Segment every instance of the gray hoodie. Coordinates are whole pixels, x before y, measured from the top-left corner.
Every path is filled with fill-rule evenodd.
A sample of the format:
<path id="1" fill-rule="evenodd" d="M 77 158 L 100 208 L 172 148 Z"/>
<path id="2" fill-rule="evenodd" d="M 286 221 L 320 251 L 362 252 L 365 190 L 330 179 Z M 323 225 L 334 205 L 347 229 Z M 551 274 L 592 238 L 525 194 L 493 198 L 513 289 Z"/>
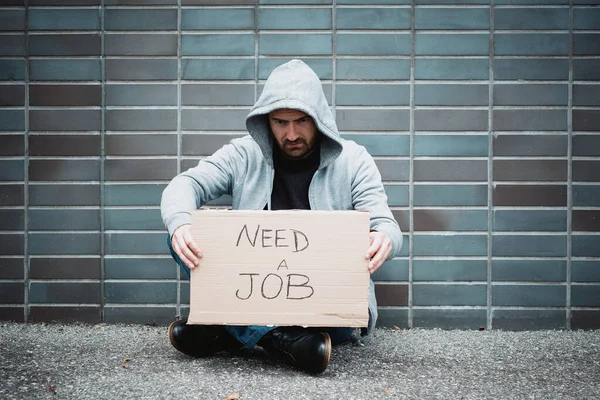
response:
<path id="1" fill-rule="evenodd" d="M 306 64 L 299 60 L 293 60 L 276 68 L 269 77 L 260 97 L 246 118 L 246 126 L 250 135 L 233 140 L 211 156 L 201 160 L 197 166 L 175 177 L 163 192 L 161 207 L 162 218 L 170 234 L 179 226 L 190 223 L 190 212 L 225 194 L 231 195 L 233 209 L 264 209 L 266 204 L 269 208 L 274 175 L 272 153 L 273 141 L 268 122 L 268 113 L 281 108 L 301 110 L 312 117 L 322 135 L 320 165 L 313 177 L 309 189 L 309 200 L 312 210 L 368 210 L 370 214 L 370 228 L 386 234 L 392 241 L 391 258 L 398 254 L 402 245 L 402 233 L 388 206 L 380 174 L 372 158 L 363 147 L 352 141 L 341 138 L 318 77 Z M 369 331 L 373 328 L 377 318 L 377 307 L 374 294 L 374 285 L 371 281 L 369 305 L 370 314 Z"/>

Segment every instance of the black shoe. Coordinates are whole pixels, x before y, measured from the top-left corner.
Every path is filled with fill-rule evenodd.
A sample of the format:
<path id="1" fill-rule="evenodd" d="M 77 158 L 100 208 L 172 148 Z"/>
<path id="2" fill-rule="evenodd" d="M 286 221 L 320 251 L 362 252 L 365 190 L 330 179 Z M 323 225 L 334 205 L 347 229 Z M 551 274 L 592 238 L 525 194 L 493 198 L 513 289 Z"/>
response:
<path id="1" fill-rule="evenodd" d="M 168 333 L 171 344 L 179 351 L 190 356 L 197 357 L 205 357 L 213 355 L 221 351 L 233 351 L 241 349 L 242 344 L 229 334 L 224 327 L 217 325 L 187 325 L 187 318 L 173 322 L 169 327 Z"/>
<path id="2" fill-rule="evenodd" d="M 331 354 L 331 341 L 328 333 L 312 333 L 301 327 L 282 327 L 271 331 L 264 336 L 258 343 L 271 357 L 281 360 L 300 369 L 313 374 L 317 374 L 325 371 L 329 363 Z"/>

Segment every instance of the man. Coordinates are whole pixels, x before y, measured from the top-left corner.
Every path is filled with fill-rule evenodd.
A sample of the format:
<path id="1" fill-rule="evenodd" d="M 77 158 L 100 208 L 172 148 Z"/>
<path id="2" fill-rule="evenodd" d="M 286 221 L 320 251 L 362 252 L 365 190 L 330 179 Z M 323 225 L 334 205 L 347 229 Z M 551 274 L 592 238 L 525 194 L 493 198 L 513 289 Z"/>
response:
<path id="1" fill-rule="evenodd" d="M 263 92 L 245 120 L 249 135 L 232 141 L 193 168 L 175 177 L 164 191 L 161 204 L 162 216 L 170 234 L 168 243 L 174 258 L 189 277 L 189 270 L 197 267 L 202 256 L 202 243 L 195 243 L 190 234 L 190 212 L 225 194 L 231 195 L 233 209 L 259 209 L 368 210 L 370 214 L 370 245 L 366 252 L 370 273 L 375 272 L 385 260 L 397 255 L 402 245 L 401 232 L 389 208 L 379 172 L 372 158 L 364 148 L 351 141 L 341 139 L 317 75 L 303 61 L 293 60 L 276 68 L 267 80 Z M 328 367 L 332 345 L 347 341 L 354 331 L 350 328 L 317 328 L 250 326 L 216 326 L 186 325 L 186 320 L 173 322 L 169 328 L 170 341 L 176 349 L 191 356 L 202 357 L 221 351 L 234 351 L 244 346 L 251 349 L 258 344 L 271 356 L 310 373 L 320 373 Z M 367 334 L 375 325 L 377 313 L 373 282 L 371 282 L 369 301 L 369 326 L 362 334 Z"/>

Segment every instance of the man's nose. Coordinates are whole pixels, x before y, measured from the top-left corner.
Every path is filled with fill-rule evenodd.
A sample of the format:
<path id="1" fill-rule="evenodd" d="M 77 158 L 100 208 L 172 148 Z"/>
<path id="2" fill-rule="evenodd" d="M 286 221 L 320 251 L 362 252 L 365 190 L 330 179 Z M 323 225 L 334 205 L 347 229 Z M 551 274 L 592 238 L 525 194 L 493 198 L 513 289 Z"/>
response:
<path id="1" fill-rule="evenodd" d="M 295 141 L 299 136 L 295 128 L 295 124 L 292 122 L 291 121 L 288 125 L 287 139 L 290 141 Z"/>

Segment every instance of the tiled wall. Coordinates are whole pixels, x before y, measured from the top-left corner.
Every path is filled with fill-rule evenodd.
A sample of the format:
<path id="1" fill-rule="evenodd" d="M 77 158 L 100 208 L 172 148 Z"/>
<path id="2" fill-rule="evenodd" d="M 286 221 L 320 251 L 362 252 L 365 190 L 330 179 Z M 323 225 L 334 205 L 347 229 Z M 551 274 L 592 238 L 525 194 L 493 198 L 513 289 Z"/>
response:
<path id="1" fill-rule="evenodd" d="M 169 180 L 244 131 L 244 118 L 273 67 L 295 56 L 304 59 L 322 79 L 343 135 L 364 145 L 373 154 L 383 176 L 393 211 L 407 236 L 402 254 L 376 273 L 381 323 L 385 326 L 516 329 L 600 327 L 600 2 L 596 0 L 353 0 L 255 1 L 147 0 L 1 0 L 0 19 L 0 319 L 35 321 L 57 320 L 164 323 L 187 313 L 188 285 L 168 255 L 158 207 L 161 191 Z"/>

